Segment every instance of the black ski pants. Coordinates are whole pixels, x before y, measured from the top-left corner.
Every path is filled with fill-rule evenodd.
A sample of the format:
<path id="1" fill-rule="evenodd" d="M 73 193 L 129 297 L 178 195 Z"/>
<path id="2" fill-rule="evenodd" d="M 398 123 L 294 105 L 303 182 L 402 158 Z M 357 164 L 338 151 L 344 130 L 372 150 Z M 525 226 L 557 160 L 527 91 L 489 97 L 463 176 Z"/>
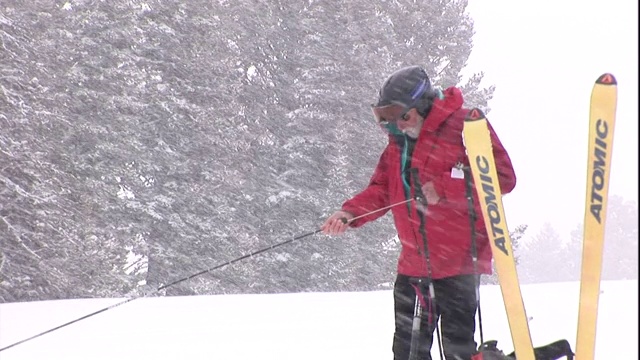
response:
<path id="1" fill-rule="evenodd" d="M 422 360 L 431 360 L 431 348 L 433 343 L 434 333 L 438 319 L 441 318 L 442 341 L 446 360 L 469 360 L 476 349 L 476 344 L 474 339 L 475 329 L 475 316 L 477 308 L 476 293 L 477 275 L 463 275 L 434 280 L 435 301 L 429 299 L 428 280 L 423 278 L 418 284 L 418 279 L 399 274 L 396 279 L 394 291 L 395 327 L 393 343 L 394 360 L 408 360 L 410 349 L 416 292 L 415 284 L 422 293 L 426 307 L 422 310 L 418 358 Z"/>

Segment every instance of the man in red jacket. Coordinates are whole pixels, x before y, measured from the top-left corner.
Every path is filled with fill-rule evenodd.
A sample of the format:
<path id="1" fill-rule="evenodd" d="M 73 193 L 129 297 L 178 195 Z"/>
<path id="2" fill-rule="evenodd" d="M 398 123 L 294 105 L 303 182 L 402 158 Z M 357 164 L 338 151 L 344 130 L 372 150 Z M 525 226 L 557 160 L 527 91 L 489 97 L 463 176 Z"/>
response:
<path id="1" fill-rule="evenodd" d="M 466 194 L 466 186 L 463 168 L 469 166 L 462 138 L 463 123 L 468 110 L 463 108 L 463 97 L 460 90 L 454 87 L 441 91 L 433 88 L 425 71 L 420 66 L 409 66 L 396 71 L 385 82 L 380 90 L 378 102 L 372 109 L 378 124 L 389 134 L 389 143 L 383 152 L 367 187 L 342 205 L 342 209 L 330 216 L 321 227 L 324 234 L 335 235 L 341 234 L 349 227 L 359 227 L 384 215 L 387 210 L 375 211 L 389 206 L 402 247 L 398 262 L 394 293 L 395 327 L 393 350 L 395 360 L 408 360 L 412 333 L 412 320 L 419 305 L 422 313 L 418 346 L 418 359 L 431 359 L 430 352 L 437 321 L 440 317 L 444 351 L 447 360 L 458 359 L 469 360 L 476 349 L 474 338 L 477 306 L 476 291 L 479 284 L 479 274 L 491 274 L 491 251 L 476 192 L 473 191 L 475 208 L 470 210 Z M 508 155 L 492 128 L 489 125 L 500 186 L 502 194 L 509 193 L 515 186 L 516 178 Z M 472 237 L 472 222 L 474 218 L 476 233 Z M 411 199 L 426 199 L 426 204 Z M 398 206 L 391 205 L 408 201 Z"/>

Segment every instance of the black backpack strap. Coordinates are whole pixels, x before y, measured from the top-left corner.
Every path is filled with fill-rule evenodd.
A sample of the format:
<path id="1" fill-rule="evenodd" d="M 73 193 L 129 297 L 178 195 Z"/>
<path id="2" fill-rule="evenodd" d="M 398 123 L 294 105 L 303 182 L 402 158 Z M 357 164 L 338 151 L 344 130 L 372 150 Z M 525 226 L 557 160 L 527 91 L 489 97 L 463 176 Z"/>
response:
<path id="1" fill-rule="evenodd" d="M 568 360 L 574 360 L 574 355 L 569 342 L 565 339 L 563 339 L 544 346 L 534 348 L 535 360 L 556 360 L 564 358 Z M 479 346 L 477 354 L 472 357 L 472 360 L 517 360 L 515 352 L 505 355 L 497 346 L 497 341 L 493 340 L 494 341 L 487 341 Z"/>
<path id="2" fill-rule="evenodd" d="M 575 355 L 572 350 L 569 342 L 565 339 L 562 339 L 544 346 L 534 348 L 535 358 L 537 360 L 555 360 L 565 358 L 568 360 L 573 360 Z M 507 355 L 515 359 L 515 352 Z"/>

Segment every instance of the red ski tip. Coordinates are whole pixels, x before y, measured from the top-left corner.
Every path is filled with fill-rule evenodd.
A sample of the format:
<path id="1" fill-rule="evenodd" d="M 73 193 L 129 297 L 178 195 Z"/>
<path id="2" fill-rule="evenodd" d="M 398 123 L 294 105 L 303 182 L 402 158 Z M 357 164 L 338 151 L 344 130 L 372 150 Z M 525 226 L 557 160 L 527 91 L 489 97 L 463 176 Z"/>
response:
<path id="1" fill-rule="evenodd" d="M 597 84 L 610 85 L 616 85 L 617 83 L 616 79 L 615 78 L 612 74 L 608 73 L 604 73 L 606 74 L 601 75 L 596 81 Z"/>
<path id="2" fill-rule="evenodd" d="M 474 108 L 470 110 L 465 119 L 465 121 L 473 121 L 483 119 L 485 116 L 481 109 L 475 108 Z"/>

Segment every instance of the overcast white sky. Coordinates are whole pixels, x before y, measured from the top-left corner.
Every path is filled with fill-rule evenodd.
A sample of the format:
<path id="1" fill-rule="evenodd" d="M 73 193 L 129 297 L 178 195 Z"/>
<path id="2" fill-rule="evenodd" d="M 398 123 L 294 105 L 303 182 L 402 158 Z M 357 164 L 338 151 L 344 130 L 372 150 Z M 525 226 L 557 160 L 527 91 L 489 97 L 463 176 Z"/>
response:
<path id="1" fill-rule="evenodd" d="M 469 1 L 468 11 L 475 22 L 474 46 L 467 71 L 485 71 L 485 86 L 493 84 L 497 87 L 488 117 L 511 156 L 518 178 L 517 188 L 503 199 L 510 229 L 520 224 L 529 224 L 528 238 L 536 234 L 543 223 L 548 222 L 567 240 L 570 231 L 583 221 L 586 186 L 587 144 L 589 103 L 592 86 L 598 76 L 606 72 L 614 73 L 618 81 L 618 105 L 609 193 L 638 201 L 638 2 L 628 0 L 588 1 L 566 0 L 511 1 L 507 0 Z"/>

